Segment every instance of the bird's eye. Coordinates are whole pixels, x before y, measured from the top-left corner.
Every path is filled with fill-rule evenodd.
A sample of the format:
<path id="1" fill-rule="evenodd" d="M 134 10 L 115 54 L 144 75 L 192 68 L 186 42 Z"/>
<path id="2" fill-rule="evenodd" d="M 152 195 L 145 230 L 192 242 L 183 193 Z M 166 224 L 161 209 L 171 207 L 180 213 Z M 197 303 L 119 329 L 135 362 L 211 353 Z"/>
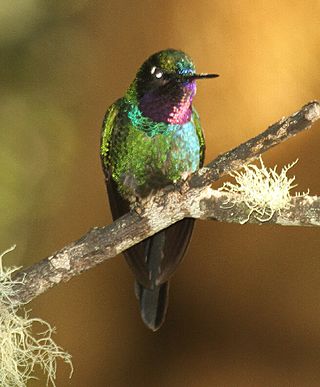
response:
<path id="1" fill-rule="evenodd" d="M 163 72 L 159 71 L 155 73 L 156 78 L 160 79 L 163 75 Z"/>
<path id="2" fill-rule="evenodd" d="M 151 74 L 155 76 L 158 79 L 162 78 L 163 75 L 163 71 L 162 71 L 158 68 L 155 66 L 154 65 L 151 69 Z"/>

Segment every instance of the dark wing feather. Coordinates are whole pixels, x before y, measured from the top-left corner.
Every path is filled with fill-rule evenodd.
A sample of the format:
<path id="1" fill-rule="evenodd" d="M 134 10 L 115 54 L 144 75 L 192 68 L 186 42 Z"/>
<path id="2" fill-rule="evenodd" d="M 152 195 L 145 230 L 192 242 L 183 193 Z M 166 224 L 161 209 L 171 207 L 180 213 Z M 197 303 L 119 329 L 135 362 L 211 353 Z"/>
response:
<path id="1" fill-rule="evenodd" d="M 166 282 L 171 276 L 180 262 L 185 252 L 190 240 L 194 223 L 194 219 L 186 218 L 165 229 L 165 235 L 164 256 L 161 265 L 161 269 L 156 281 L 158 284 Z M 152 284 L 149 277 L 149 270 L 146 261 L 148 253 L 148 247 L 153 237 L 152 236 L 128 249 L 124 253 L 126 260 L 133 271 L 138 282 L 146 287 L 150 287 Z M 129 212 L 129 205 L 127 201 L 122 198 L 118 192 L 115 182 L 110 178 L 107 182 L 107 186 L 110 205 L 114 220 Z"/>
<path id="2" fill-rule="evenodd" d="M 145 260 L 146 253 L 150 238 L 149 238 L 133 246 L 124 252 L 125 257 L 130 267 L 133 271 L 138 282 L 148 287 L 150 286 L 149 276 Z M 117 190 L 117 186 L 113 179 L 111 178 L 106 181 L 107 187 L 110 207 L 114 220 L 122 216 L 130 211 L 129 203 L 121 197 Z"/>

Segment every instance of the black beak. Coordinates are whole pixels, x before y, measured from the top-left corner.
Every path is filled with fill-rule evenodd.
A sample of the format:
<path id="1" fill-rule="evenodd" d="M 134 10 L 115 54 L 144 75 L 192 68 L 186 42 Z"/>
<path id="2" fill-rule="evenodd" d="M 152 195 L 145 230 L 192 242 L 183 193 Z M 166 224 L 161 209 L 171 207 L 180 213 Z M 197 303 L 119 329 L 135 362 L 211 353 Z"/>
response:
<path id="1" fill-rule="evenodd" d="M 202 79 L 215 78 L 220 76 L 217 74 L 201 73 L 200 74 L 196 74 L 184 76 L 185 79 L 191 81 L 197 79 Z"/>

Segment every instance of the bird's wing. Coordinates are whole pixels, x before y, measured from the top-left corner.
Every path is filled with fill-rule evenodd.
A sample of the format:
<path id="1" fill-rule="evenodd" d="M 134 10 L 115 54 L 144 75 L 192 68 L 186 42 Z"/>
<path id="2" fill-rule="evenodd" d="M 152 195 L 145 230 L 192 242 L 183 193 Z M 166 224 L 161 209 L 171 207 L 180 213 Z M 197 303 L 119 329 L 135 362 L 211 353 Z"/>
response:
<path id="1" fill-rule="evenodd" d="M 121 98 L 109 107 L 106 113 L 103 121 L 102 128 L 100 148 L 100 154 L 102 165 L 103 170 L 105 177 L 105 181 L 108 193 L 109 201 L 110 206 L 112 214 L 114 220 L 129 212 L 130 208 L 128 201 L 122 198 L 118 191 L 117 184 L 112 178 L 111 161 L 111 152 L 113 132 L 119 124 L 118 115 L 120 110 Z"/>
<path id="2" fill-rule="evenodd" d="M 106 181 L 109 179 L 110 171 L 110 148 L 113 130 L 115 126 L 116 119 L 119 111 L 119 100 L 109 107 L 106 113 L 103 121 L 102 128 L 100 148 L 100 154 L 102 165 L 103 170 L 105 175 Z"/>
<path id="3" fill-rule="evenodd" d="M 201 126 L 200 121 L 199 115 L 194 107 L 192 107 L 192 120 L 194 124 L 198 136 L 200 147 L 200 156 L 199 167 L 200 169 L 203 165 L 205 156 L 205 148 L 206 150 L 205 142 L 204 133 Z"/>
<path id="4" fill-rule="evenodd" d="M 112 142 L 113 132 L 117 127 L 119 125 L 118 116 L 120 109 L 121 100 L 119 100 L 109 107 L 103 120 L 100 150 L 100 154 L 109 200 L 109 202 L 112 214 L 114 220 L 129 212 L 130 208 L 129 202 L 122 197 L 119 193 L 117 185 L 112 177 L 110 153 Z M 129 264 L 135 273 L 139 282 L 150 285 L 148 269 L 145 262 L 145 252 L 150 243 L 147 239 L 132 247 L 126 251 L 124 253 Z"/>

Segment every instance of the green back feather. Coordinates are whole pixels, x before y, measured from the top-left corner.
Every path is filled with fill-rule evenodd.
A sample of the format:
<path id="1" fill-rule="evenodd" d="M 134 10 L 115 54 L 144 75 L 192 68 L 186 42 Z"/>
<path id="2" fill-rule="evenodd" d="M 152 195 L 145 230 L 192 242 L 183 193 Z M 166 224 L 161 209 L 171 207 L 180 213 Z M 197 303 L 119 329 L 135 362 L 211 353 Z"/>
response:
<path id="1" fill-rule="evenodd" d="M 102 128 L 102 132 L 100 148 L 100 154 L 105 171 L 110 167 L 110 147 L 113 128 L 114 130 L 115 120 L 119 111 L 119 100 L 112 104 L 109 108 L 106 113 L 104 118 Z"/>

